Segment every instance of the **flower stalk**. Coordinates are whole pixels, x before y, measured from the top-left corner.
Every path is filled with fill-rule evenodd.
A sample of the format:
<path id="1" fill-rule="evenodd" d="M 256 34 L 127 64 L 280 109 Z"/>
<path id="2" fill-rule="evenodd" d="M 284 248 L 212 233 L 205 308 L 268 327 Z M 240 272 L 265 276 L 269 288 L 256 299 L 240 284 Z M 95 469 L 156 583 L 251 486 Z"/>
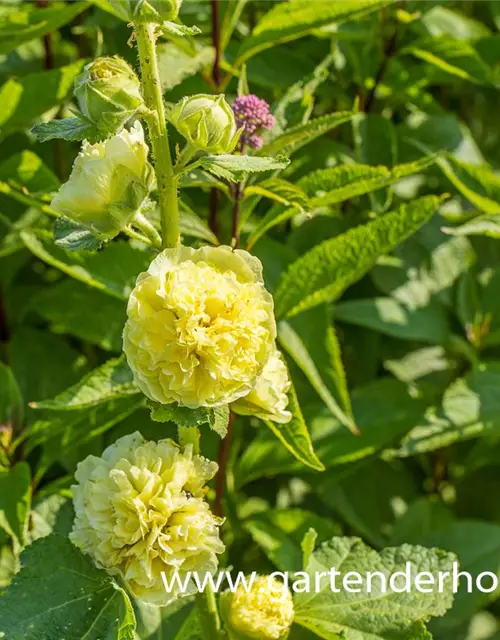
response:
<path id="1" fill-rule="evenodd" d="M 138 48 L 145 104 L 149 111 L 145 117 L 148 124 L 153 152 L 159 200 L 163 248 L 176 248 L 180 242 L 178 195 L 178 179 L 174 173 L 170 150 L 165 112 L 156 52 L 156 25 L 149 23 L 135 25 L 136 39 Z"/>

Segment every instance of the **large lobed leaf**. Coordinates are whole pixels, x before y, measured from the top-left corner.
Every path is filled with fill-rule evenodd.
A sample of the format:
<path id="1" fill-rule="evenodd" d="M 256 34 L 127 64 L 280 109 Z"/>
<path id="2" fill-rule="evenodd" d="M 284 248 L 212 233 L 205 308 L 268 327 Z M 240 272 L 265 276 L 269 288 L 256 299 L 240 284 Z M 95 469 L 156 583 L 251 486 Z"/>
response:
<path id="1" fill-rule="evenodd" d="M 413 587 L 409 592 L 397 593 L 390 590 L 382 592 L 380 578 L 374 577 L 371 593 L 364 586 L 354 585 L 360 593 L 351 593 L 340 588 L 339 594 L 330 590 L 330 579 L 324 578 L 320 592 L 298 593 L 295 598 L 295 621 L 300 625 L 312 630 L 321 638 L 330 639 L 336 637 L 351 640 L 430 640 L 431 636 L 425 629 L 425 622 L 433 616 L 442 616 L 453 603 L 451 588 L 440 594 L 436 588 L 429 593 L 421 593 Z M 451 572 L 455 556 L 440 550 L 408 545 L 385 549 L 379 553 L 369 548 L 358 538 L 335 538 L 319 547 L 310 558 L 307 571 L 314 586 L 318 572 L 329 572 L 333 566 L 342 574 L 337 577 L 337 588 L 348 573 L 382 572 L 388 579 L 391 573 L 405 570 L 407 561 L 411 566 L 411 576 L 424 571 L 434 574 L 437 585 L 437 572 Z"/>
<path id="2" fill-rule="evenodd" d="M 276 313 L 279 318 L 293 315 L 327 301 L 335 299 L 349 286 L 362 277 L 374 264 L 378 257 L 390 251 L 413 233 L 434 214 L 441 201 L 440 197 L 428 196 L 401 206 L 397 211 L 393 211 L 366 224 L 358 226 L 339 236 L 321 243 L 292 264 L 282 276 L 276 292 Z"/>
<path id="3" fill-rule="evenodd" d="M 89 559 L 76 549 L 66 537 L 54 532 L 49 536 L 36 541 L 25 550 L 21 556 L 22 568 L 0 601 L 0 636 L 10 640 L 52 640 L 59 638 L 70 640 L 134 640 L 135 620 L 131 603 L 125 591 L 112 582 L 106 573 L 96 568 Z"/>

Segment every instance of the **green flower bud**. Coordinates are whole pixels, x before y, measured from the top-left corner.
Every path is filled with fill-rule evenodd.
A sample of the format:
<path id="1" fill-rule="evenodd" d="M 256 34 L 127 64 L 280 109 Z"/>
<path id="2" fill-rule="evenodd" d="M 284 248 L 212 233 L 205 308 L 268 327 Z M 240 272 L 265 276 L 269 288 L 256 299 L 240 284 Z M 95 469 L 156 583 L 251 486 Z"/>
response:
<path id="1" fill-rule="evenodd" d="M 201 94 L 184 98 L 175 105 L 168 116 L 169 120 L 194 148 L 215 154 L 229 153 L 234 149 L 241 133 L 237 128 L 233 112 L 223 95 L 215 96 L 204 94 Z"/>
<path id="2" fill-rule="evenodd" d="M 82 113 L 85 117 L 95 124 L 98 130 L 106 135 L 114 134 L 123 127 L 126 122 L 132 118 L 143 105 L 140 81 L 131 66 L 121 58 L 116 57 L 101 57 L 85 66 L 83 72 L 76 78 L 74 93 Z"/>
<path id="3" fill-rule="evenodd" d="M 151 22 L 160 24 L 166 21 L 176 20 L 183 0 L 109 0 L 116 13 L 123 19 L 130 22 L 138 23 Z"/>
<path id="4" fill-rule="evenodd" d="M 148 148 L 144 141 L 144 134 L 140 122 L 136 121 L 130 131 L 126 129 L 104 142 L 93 144 L 84 141 L 81 152 L 76 159 L 69 180 L 60 187 L 51 204 L 52 208 L 66 217 L 89 230 L 104 241 L 113 238 L 130 222 L 146 198 L 152 185 L 153 175 L 152 168 L 147 160 Z"/>

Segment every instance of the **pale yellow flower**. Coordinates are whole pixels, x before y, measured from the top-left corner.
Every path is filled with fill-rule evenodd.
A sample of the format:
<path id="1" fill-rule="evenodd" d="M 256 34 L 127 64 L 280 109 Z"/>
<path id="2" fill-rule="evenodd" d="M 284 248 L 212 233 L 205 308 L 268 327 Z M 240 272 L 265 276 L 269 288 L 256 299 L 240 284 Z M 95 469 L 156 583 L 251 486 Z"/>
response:
<path id="1" fill-rule="evenodd" d="M 280 640 L 286 636 L 292 624 L 294 615 L 293 600 L 290 592 L 279 580 L 265 576 L 259 576 L 254 581 L 248 592 L 241 584 L 234 593 L 227 591 L 221 595 L 221 612 L 227 626 L 231 639 L 236 633 L 239 640 L 243 638 L 259 640 Z"/>
<path id="2" fill-rule="evenodd" d="M 287 368 L 277 348 L 267 362 L 253 389 L 245 396 L 241 398 L 231 405 L 231 409 L 236 413 L 243 415 L 254 415 L 260 418 L 283 424 L 291 421 L 292 415 L 286 408 L 289 400 L 287 394 L 291 385 Z"/>
<path id="3" fill-rule="evenodd" d="M 51 208 L 88 229 L 100 238 L 107 239 L 114 237 L 130 222 L 148 194 L 152 178 L 151 167 L 147 161 L 148 147 L 144 140 L 144 133 L 140 122 L 136 121 L 131 130 L 124 129 L 118 134 L 103 142 L 92 144 L 84 141 L 80 152 L 75 161 L 69 180 L 61 186 L 52 201 Z"/>
<path id="4" fill-rule="evenodd" d="M 124 332 L 124 350 L 138 386 L 151 399 L 163 404 L 175 402 L 188 407 L 217 406 L 232 402 L 250 392 L 273 351 L 276 332 L 272 298 L 263 285 L 261 262 L 244 251 L 234 251 L 227 247 L 205 247 L 198 249 L 182 247 L 163 251 L 151 264 L 147 272 L 140 274 L 128 303 L 128 319 Z"/>
<path id="5" fill-rule="evenodd" d="M 180 595 L 175 589 L 167 594 L 161 574 L 169 581 L 177 570 L 182 581 L 188 571 L 214 573 L 218 565 L 217 557 L 224 549 L 218 529 L 222 521 L 213 515 L 204 499 L 206 481 L 213 477 L 217 470 L 217 464 L 193 453 L 191 444 L 182 450 L 171 440 L 148 442 L 137 432 L 122 438 L 106 449 L 101 457 L 89 456 L 78 465 L 75 476 L 78 483 L 72 487 L 76 517 L 70 538 L 73 543 L 92 558 L 96 564 L 114 574 L 121 575 L 131 592 L 140 599 L 153 605 L 164 606 Z M 187 593 L 195 592 L 195 586 L 191 583 Z"/>

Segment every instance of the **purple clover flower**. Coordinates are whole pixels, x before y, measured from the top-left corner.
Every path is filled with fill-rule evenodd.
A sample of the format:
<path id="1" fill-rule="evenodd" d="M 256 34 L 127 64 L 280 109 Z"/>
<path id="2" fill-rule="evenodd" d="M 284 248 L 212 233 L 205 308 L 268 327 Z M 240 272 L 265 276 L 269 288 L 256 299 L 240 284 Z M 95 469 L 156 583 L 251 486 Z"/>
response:
<path id="1" fill-rule="evenodd" d="M 244 127 L 240 140 L 241 147 L 248 146 L 255 149 L 261 148 L 263 144 L 263 138 L 259 133 L 263 131 L 272 129 L 275 124 L 275 118 L 270 112 L 269 104 L 264 100 L 252 94 L 237 97 L 232 106 L 238 128 Z"/>

